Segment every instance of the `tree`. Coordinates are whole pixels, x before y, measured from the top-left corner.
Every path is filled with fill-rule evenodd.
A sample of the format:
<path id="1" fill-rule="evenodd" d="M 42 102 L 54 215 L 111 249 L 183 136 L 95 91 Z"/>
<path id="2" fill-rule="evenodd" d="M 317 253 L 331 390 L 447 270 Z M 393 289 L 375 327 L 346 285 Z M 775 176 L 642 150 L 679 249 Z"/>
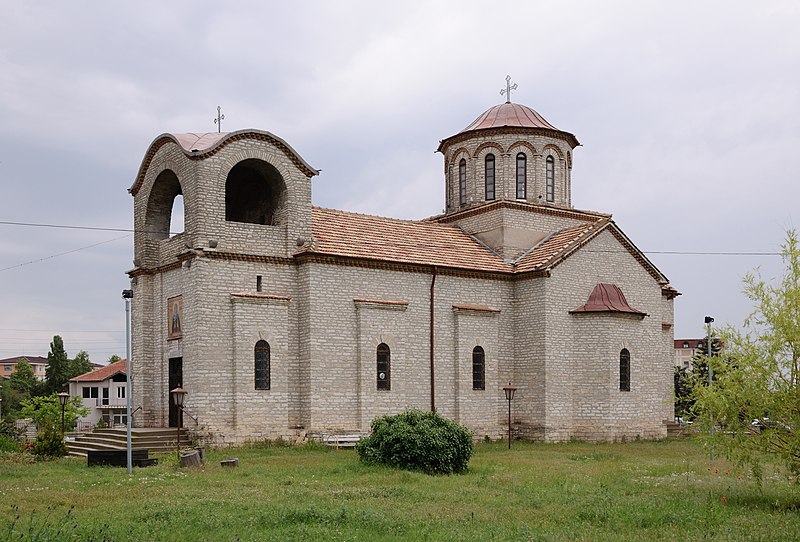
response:
<path id="1" fill-rule="evenodd" d="M 695 399 L 694 386 L 707 386 L 709 382 L 709 362 L 707 346 L 709 337 L 705 336 L 698 344 L 696 353 L 692 358 L 692 366 L 690 370 L 684 367 L 675 367 L 674 372 L 675 406 L 675 415 L 685 420 L 693 420 L 695 416 Z M 712 330 L 711 343 L 711 357 L 719 357 L 722 352 L 722 341 Z M 724 362 L 721 366 L 727 367 L 730 361 L 730 356 L 726 355 Z M 713 381 L 718 378 L 716 371 L 712 376 Z"/>
<path id="2" fill-rule="evenodd" d="M 757 270 L 744 277 L 744 294 L 753 302 L 754 310 L 745 321 L 743 331 L 730 327 L 725 330 L 723 339 L 728 356 L 710 358 L 715 377 L 711 386 L 694 385 L 696 409 L 707 429 L 712 424 L 725 430 L 716 432 L 714 443 L 740 464 L 750 466 L 757 477 L 761 476 L 761 462 L 765 454 L 781 461 L 796 475 L 800 475 L 800 242 L 796 230 L 789 230 L 782 248 L 782 257 L 785 268 L 782 279 L 776 284 L 764 280 Z M 752 425 L 757 418 L 761 425 Z"/>
<path id="3" fill-rule="evenodd" d="M 71 378 L 78 376 L 93 370 L 93 367 L 89 359 L 89 355 L 84 349 L 77 354 L 75 358 L 70 361 L 69 373 Z"/>
<path id="4" fill-rule="evenodd" d="M 114 363 L 118 361 L 121 361 L 122 359 L 119 355 L 115 354 L 113 354 L 109 359 L 107 362 L 109 364 Z"/>
<path id="5" fill-rule="evenodd" d="M 48 360 L 48 364 L 46 370 L 46 386 L 45 388 L 47 393 L 57 393 L 64 390 L 70 378 L 76 375 L 70 375 L 70 367 L 71 363 L 64 348 L 62 337 L 55 335 L 50 345 L 50 350 L 47 356 Z"/>
<path id="6" fill-rule="evenodd" d="M 57 425 L 60 431 L 61 421 L 61 407 L 57 394 L 35 397 L 23 402 L 21 412 L 24 417 L 32 418 L 37 427 L 41 429 L 49 425 Z M 65 427 L 69 429 L 75 426 L 79 417 L 88 415 L 90 410 L 83 405 L 82 397 L 70 397 L 65 406 L 64 413 Z"/>
<path id="7" fill-rule="evenodd" d="M 22 402 L 37 394 L 40 390 L 41 386 L 35 377 L 34 371 L 27 359 L 23 358 L 16 365 L 16 370 L 3 385 L 0 391 L 4 411 L 9 418 L 16 418 Z"/>

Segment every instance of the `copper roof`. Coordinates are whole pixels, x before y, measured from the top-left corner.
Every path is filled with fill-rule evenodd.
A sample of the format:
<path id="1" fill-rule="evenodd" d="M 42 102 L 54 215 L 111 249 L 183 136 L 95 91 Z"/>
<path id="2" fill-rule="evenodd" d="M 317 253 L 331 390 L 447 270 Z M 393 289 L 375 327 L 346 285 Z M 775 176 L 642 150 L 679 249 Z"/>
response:
<path id="1" fill-rule="evenodd" d="M 117 374 L 126 374 L 126 360 L 123 359 L 105 366 L 101 368 L 91 371 L 70 379 L 71 382 L 100 382 L 112 377 Z"/>
<path id="2" fill-rule="evenodd" d="M 165 133 L 158 136 L 150 145 L 145 154 L 134 182 L 128 191 L 135 196 L 141 187 L 148 169 L 155 155 L 162 146 L 169 143 L 177 143 L 181 148 L 185 156 L 191 160 L 202 160 L 212 156 L 231 143 L 242 140 L 252 140 L 265 141 L 277 147 L 286 154 L 293 164 L 310 177 L 319 174 L 319 170 L 313 168 L 287 143 L 282 139 L 267 131 L 252 129 L 246 129 L 233 132 L 221 133 Z"/>
<path id="3" fill-rule="evenodd" d="M 588 299 L 586 304 L 571 311 L 571 313 L 592 312 L 608 312 L 625 313 L 646 316 L 646 314 L 631 307 L 628 303 L 621 289 L 613 284 L 598 283 L 593 289 Z"/>
<path id="4" fill-rule="evenodd" d="M 543 118 L 538 112 L 524 105 L 512 103 L 503 103 L 492 107 L 484 112 L 468 126 L 459 133 L 476 130 L 503 127 L 515 127 L 542 128 L 554 130 L 559 130 Z"/>
<path id="5" fill-rule="evenodd" d="M 541 116 L 538 112 L 524 105 L 506 102 L 489 108 L 464 129 L 456 134 L 440 141 L 437 152 L 443 152 L 445 147 L 472 137 L 472 133 L 478 131 L 487 131 L 490 135 L 495 132 L 503 133 L 505 131 L 517 132 L 536 131 L 543 132 L 547 135 L 565 140 L 573 148 L 580 144 L 574 135 L 556 128 Z"/>

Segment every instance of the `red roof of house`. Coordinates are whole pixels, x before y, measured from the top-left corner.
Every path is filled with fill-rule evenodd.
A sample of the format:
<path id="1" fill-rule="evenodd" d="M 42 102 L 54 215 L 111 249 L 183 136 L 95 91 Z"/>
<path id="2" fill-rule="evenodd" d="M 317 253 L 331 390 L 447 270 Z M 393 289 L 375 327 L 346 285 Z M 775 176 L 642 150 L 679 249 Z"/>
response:
<path id="1" fill-rule="evenodd" d="M 31 364 L 48 364 L 48 358 L 39 356 L 25 356 L 23 355 L 4 359 L 0 360 L 0 363 L 17 363 L 25 359 Z"/>
<path id="2" fill-rule="evenodd" d="M 71 382 L 96 382 L 103 381 L 119 373 L 126 374 L 126 360 L 124 359 L 119 361 L 109 364 L 101 368 L 91 371 L 70 379 Z"/>

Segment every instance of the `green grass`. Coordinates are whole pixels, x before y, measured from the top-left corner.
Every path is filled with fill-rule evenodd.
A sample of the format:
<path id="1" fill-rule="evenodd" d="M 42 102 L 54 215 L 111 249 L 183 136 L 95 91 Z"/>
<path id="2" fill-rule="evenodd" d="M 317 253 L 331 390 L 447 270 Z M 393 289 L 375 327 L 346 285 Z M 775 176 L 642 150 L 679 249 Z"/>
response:
<path id="1" fill-rule="evenodd" d="M 689 439 L 619 444 L 566 443 L 562 444 L 515 443 L 510 452 L 502 443 L 478 445 L 467 474 L 436 477 L 360 464 L 354 452 L 306 447 L 253 447 L 209 452 L 204 470 L 180 469 L 174 456 L 163 456 L 158 467 L 136 469 L 130 478 L 124 468 L 86 467 L 85 461 L 67 458 L 51 462 L 23 464 L 0 455 L 0 540 L 178 540 L 182 541 L 287 540 L 719 540 L 800 540 L 800 488 L 779 470 L 770 471 L 762 486 L 724 461 L 711 462 L 699 444 Z M 222 469 L 218 460 L 236 455 L 241 461 L 238 469 Z"/>

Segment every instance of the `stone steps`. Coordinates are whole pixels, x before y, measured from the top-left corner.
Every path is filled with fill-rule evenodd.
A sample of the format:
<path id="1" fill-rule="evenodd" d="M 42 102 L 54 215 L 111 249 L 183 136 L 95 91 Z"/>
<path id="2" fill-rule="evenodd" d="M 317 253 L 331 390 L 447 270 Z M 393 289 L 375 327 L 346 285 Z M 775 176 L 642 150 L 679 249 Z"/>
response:
<path id="1" fill-rule="evenodd" d="M 85 457 L 90 450 L 115 450 L 126 449 L 127 441 L 127 434 L 125 428 L 113 429 L 99 429 L 92 432 L 68 436 L 67 445 L 70 456 Z M 177 428 L 134 428 L 131 433 L 133 448 L 146 449 L 151 453 L 162 453 L 175 451 L 177 447 Z M 181 429 L 181 446 L 190 444 L 189 436 L 185 429 Z"/>

